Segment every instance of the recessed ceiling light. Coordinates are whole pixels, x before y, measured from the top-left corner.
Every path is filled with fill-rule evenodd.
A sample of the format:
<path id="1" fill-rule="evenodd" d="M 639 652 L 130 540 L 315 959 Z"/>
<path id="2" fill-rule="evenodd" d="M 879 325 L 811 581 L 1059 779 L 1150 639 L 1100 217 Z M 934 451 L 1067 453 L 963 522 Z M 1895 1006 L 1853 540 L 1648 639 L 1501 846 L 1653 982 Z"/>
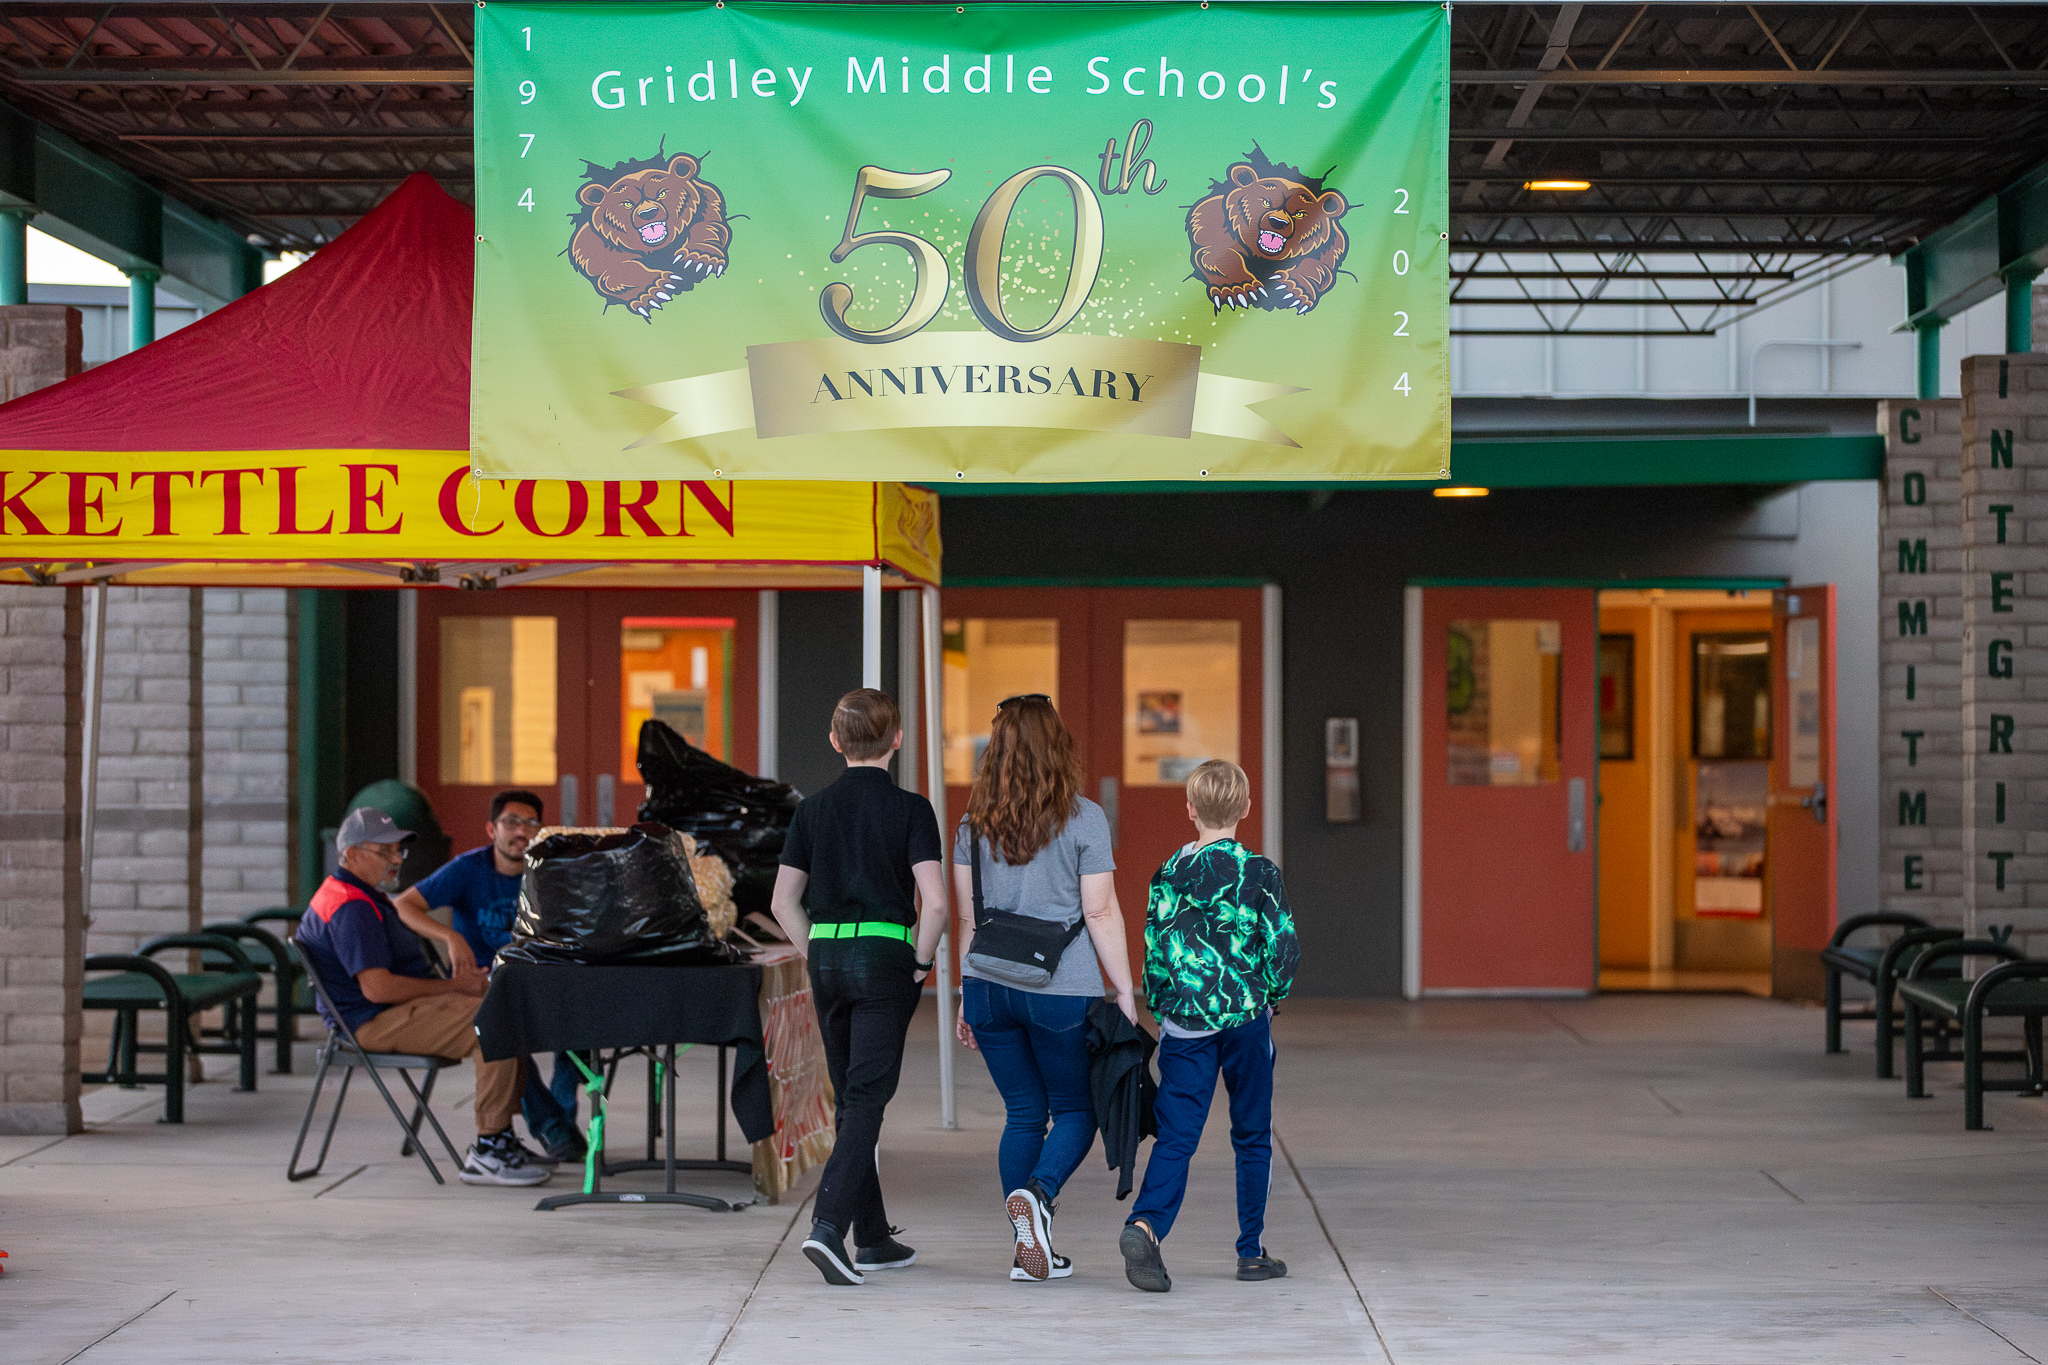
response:
<path id="1" fill-rule="evenodd" d="M 1490 496 L 1490 488 L 1474 486 L 1448 486 L 1432 489 L 1433 495 L 1440 498 L 1465 498 Z"/>
<path id="2" fill-rule="evenodd" d="M 1524 191 L 1578 192 L 1589 190 L 1591 186 L 1591 181 L 1575 179 L 1535 179 L 1523 182 Z"/>

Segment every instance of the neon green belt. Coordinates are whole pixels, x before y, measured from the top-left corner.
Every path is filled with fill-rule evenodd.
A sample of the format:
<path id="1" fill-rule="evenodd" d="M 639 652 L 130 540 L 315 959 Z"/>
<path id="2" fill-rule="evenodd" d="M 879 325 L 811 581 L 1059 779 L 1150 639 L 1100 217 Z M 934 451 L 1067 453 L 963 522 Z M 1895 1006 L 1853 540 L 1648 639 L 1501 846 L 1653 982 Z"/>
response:
<path id="1" fill-rule="evenodd" d="M 881 937 L 899 940 L 907 944 L 913 941 L 913 932 L 909 927 L 889 922 L 813 923 L 810 939 L 840 939 L 862 937 Z"/>

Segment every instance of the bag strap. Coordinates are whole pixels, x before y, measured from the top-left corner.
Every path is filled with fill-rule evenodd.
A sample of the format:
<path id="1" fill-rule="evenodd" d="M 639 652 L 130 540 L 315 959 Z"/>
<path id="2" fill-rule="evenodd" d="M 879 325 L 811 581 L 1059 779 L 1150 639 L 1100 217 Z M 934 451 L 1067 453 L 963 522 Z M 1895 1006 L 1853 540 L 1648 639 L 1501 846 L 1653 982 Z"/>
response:
<path id="1" fill-rule="evenodd" d="M 973 922 L 978 929 L 986 923 L 987 918 L 984 906 L 981 875 L 981 856 L 979 835 L 970 822 L 967 827 L 970 838 L 971 853 L 970 858 L 971 870 Z"/>
<path id="2" fill-rule="evenodd" d="M 981 878 L 981 856 L 980 839 L 972 823 L 966 825 L 970 836 L 971 854 L 970 858 L 974 923 L 978 929 L 989 921 L 984 905 Z M 1084 912 L 1067 928 L 1064 943 L 1071 944 L 1085 928 L 1086 918 Z"/>

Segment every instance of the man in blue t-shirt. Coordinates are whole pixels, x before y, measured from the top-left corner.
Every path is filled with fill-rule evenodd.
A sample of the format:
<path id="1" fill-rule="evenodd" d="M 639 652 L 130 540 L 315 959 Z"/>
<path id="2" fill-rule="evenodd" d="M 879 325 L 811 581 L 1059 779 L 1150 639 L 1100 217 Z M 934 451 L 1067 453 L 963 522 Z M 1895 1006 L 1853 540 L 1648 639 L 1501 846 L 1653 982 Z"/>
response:
<path id="1" fill-rule="evenodd" d="M 486 833 L 490 843 L 457 856 L 395 898 L 398 909 L 425 917 L 431 908 L 449 907 L 457 942 L 448 944 L 457 967 L 488 966 L 511 937 L 522 885 L 525 849 L 542 825 L 543 800 L 530 790 L 500 790 L 492 799 Z M 582 1160 L 585 1147 L 574 1123 L 577 1074 L 566 1054 L 557 1054 L 552 1088 L 541 1084 L 535 1068 L 529 1068 L 521 1105 L 529 1130 L 553 1159 Z"/>

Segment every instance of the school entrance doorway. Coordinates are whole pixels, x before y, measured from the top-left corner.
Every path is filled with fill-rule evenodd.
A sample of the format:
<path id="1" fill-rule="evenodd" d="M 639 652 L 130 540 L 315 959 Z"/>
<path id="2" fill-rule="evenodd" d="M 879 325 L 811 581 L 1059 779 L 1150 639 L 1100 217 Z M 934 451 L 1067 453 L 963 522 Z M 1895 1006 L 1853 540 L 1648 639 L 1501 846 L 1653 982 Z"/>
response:
<path id="1" fill-rule="evenodd" d="M 1737 990 L 1804 998 L 1818 994 L 1818 954 L 1834 924 L 1833 587 L 1770 589 L 1473 586 L 1409 589 L 1407 990 L 1409 994 L 1583 994 L 1598 990 Z"/>
<path id="2" fill-rule="evenodd" d="M 1141 960 L 1147 891 L 1151 875 L 1170 852 L 1194 837 L 1185 812 L 1184 783 L 1197 765 L 1218 757 L 1241 764 L 1252 783 L 1251 812 L 1238 831 L 1243 843 L 1263 853 L 1277 841 L 1277 811 L 1268 814 L 1266 746 L 1268 732 L 1277 734 L 1278 699 L 1266 673 L 1267 592 L 1258 588 L 943 589 L 944 757 L 948 812 L 959 818 L 998 703 L 1009 695 L 1043 693 L 1051 698 L 1077 741 L 1086 774 L 1085 795 L 1101 804 L 1110 822 L 1117 864 L 1116 885 L 1135 969 Z"/>
<path id="3" fill-rule="evenodd" d="M 509 787 L 527 788 L 544 798 L 548 825 L 630 825 L 645 793 L 634 760 L 641 723 L 658 717 L 717 759 L 751 768 L 757 746 L 758 595 L 750 592 L 532 589 L 419 594 L 416 779 L 459 849 L 477 842 L 493 792 Z"/>

